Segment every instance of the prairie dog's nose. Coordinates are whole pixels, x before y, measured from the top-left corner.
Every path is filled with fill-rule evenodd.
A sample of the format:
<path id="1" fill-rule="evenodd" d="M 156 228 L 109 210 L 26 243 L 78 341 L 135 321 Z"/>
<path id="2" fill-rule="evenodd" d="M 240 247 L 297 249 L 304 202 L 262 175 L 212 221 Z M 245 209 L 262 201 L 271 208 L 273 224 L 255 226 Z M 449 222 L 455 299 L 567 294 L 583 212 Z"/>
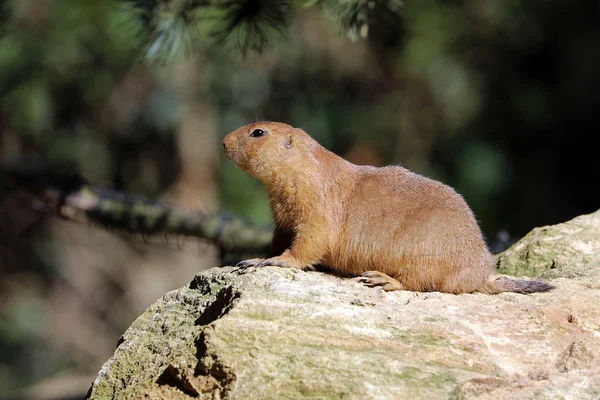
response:
<path id="1" fill-rule="evenodd" d="M 229 159 L 231 159 L 231 154 L 230 154 L 233 148 L 234 147 L 232 142 L 234 142 L 230 136 L 228 135 L 224 138 L 223 143 L 223 147 L 225 156 Z"/>
<path id="2" fill-rule="evenodd" d="M 223 142 L 223 147 L 225 152 L 227 152 L 228 148 L 231 148 L 231 141 L 232 141 L 230 136 L 228 135 L 224 137 Z"/>

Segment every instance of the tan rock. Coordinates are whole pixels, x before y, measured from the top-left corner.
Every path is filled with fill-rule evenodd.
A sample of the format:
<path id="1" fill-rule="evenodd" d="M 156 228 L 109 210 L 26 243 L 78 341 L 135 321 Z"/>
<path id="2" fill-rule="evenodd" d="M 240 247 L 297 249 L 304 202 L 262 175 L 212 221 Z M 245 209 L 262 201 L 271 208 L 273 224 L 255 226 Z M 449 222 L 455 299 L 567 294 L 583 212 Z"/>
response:
<path id="1" fill-rule="evenodd" d="M 124 335 L 113 357 L 104 365 L 90 391 L 90 398 L 223 399 L 523 399 L 545 398 L 596 399 L 600 396 L 600 289 L 592 285 L 600 274 L 600 263 L 594 261 L 600 247 L 600 217 L 591 214 L 545 230 L 535 230 L 497 259 L 503 268 L 519 265 L 518 271 L 533 271 L 543 276 L 552 276 L 556 288 L 553 292 L 528 295 L 505 293 L 499 295 L 390 292 L 365 287 L 357 281 L 319 272 L 306 272 L 269 267 L 260 269 L 216 268 L 198 274 L 189 285 L 165 295 L 136 320 Z M 548 266 L 548 259 L 554 260 L 555 268 L 537 267 Z M 537 264 L 522 268 L 526 259 Z M 529 258 L 518 252 L 529 251 Z"/>
<path id="2" fill-rule="evenodd" d="M 549 278 L 561 277 L 570 278 L 581 277 L 590 278 L 585 280 L 591 287 L 600 288 L 600 237 L 600 210 L 591 214 L 579 216 L 567 222 L 551 226 L 538 227 L 534 229 L 516 244 L 497 257 L 497 266 L 501 273 L 518 276 L 522 275 Z"/>

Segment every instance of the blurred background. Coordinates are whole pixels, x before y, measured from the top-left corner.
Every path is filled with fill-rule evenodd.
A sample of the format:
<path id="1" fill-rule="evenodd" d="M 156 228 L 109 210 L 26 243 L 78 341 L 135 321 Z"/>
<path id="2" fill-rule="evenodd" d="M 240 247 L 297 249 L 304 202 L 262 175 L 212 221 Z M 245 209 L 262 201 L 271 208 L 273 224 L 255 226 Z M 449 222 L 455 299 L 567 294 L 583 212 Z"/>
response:
<path id="1" fill-rule="evenodd" d="M 260 120 L 282 121 L 305 129 L 324 146 L 355 163 L 376 165 L 399 164 L 455 187 L 471 205 L 494 252 L 498 252 L 536 226 L 558 223 L 598 209 L 600 94 L 600 3 L 596 1 L 527 0 L 399 1 L 388 0 L 320 2 L 266 1 L 221 2 L 221 9 L 195 11 L 194 16 L 217 13 L 186 34 L 187 13 L 169 13 L 169 7 L 198 7 L 207 2 L 162 0 L 102 1 L 2 0 L 0 6 L 0 163 L 41 154 L 56 164 L 67 164 L 87 181 L 198 211 L 227 211 L 266 223 L 270 218 L 265 192 L 258 183 L 233 166 L 221 155 L 221 138 L 241 125 Z M 208 245 L 186 240 L 176 246 L 144 243 L 136 238 L 36 214 L 0 192 L 0 398 L 81 398 L 114 349 L 118 339 L 139 313 L 166 292 L 186 284 L 197 271 L 219 265 L 219 253 Z M 235 16 L 257 17 L 256 23 Z M 180 47 L 187 56 L 174 55 Z M 238 29 L 241 20 L 249 30 Z"/>

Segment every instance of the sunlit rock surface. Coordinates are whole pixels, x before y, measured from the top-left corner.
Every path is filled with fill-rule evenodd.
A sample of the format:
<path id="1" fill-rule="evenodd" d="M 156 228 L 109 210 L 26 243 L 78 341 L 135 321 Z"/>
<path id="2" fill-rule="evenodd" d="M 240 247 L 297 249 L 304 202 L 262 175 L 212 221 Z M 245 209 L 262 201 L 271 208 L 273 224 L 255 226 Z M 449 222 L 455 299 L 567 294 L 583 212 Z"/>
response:
<path id="1" fill-rule="evenodd" d="M 509 293 L 496 295 L 474 294 L 454 295 L 437 293 L 385 292 L 378 288 L 367 288 L 356 281 L 318 272 L 306 272 L 269 267 L 259 269 L 217 268 L 198 274 L 189 285 L 165 295 L 136 320 L 122 337 L 113 357 L 103 366 L 88 395 L 94 399 L 189 399 L 396 399 L 415 398 L 438 399 L 522 399 L 547 398 L 598 399 L 600 393 L 600 212 L 555 226 L 538 228 L 497 258 L 500 271 L 516 275 L 533 275 L 551 279 L 557 287 L 553 292 L 528 295 Z"/>

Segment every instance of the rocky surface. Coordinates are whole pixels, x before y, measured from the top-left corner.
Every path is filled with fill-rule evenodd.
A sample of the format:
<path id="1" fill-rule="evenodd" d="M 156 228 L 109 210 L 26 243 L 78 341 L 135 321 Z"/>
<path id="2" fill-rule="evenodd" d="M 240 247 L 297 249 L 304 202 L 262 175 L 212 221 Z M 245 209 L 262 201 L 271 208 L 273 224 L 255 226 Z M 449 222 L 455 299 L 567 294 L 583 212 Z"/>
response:
<path id="1" fill-rule="evenodd" d="M 600 210 L 595 213 L 580 216 L 561 224 L 536 228 L 523 238 L 516 244 L 497 257 L 499 273 L 532 276 L 546 278 L 593 278 L 586 280 L 596 287 L 600 287 L 600 227 Z"/>
<path id="2" fill-rule="evenodd" d="M 306 272 L 269 267 L 259 269 L 217 268 L 198 274 L 189 285 L 164 296 L 135 321 L 120 340 L 114 355 L 102 368 L 89 393 L 93 399 L 190 399 L 393 399 L 416 398 L 439 399 L 535 399 L 539 398 L 596 399 L 600 396 L 600 212 L 555 226 L 537 229 L 498 258 L 500 271 L 548 277 L 557 287 L 553 292 L 528 295 L 505 293 L 499 295 L 384 292 L 378 288 L 368 288 L 356 281 L 318 272 Z"/>

